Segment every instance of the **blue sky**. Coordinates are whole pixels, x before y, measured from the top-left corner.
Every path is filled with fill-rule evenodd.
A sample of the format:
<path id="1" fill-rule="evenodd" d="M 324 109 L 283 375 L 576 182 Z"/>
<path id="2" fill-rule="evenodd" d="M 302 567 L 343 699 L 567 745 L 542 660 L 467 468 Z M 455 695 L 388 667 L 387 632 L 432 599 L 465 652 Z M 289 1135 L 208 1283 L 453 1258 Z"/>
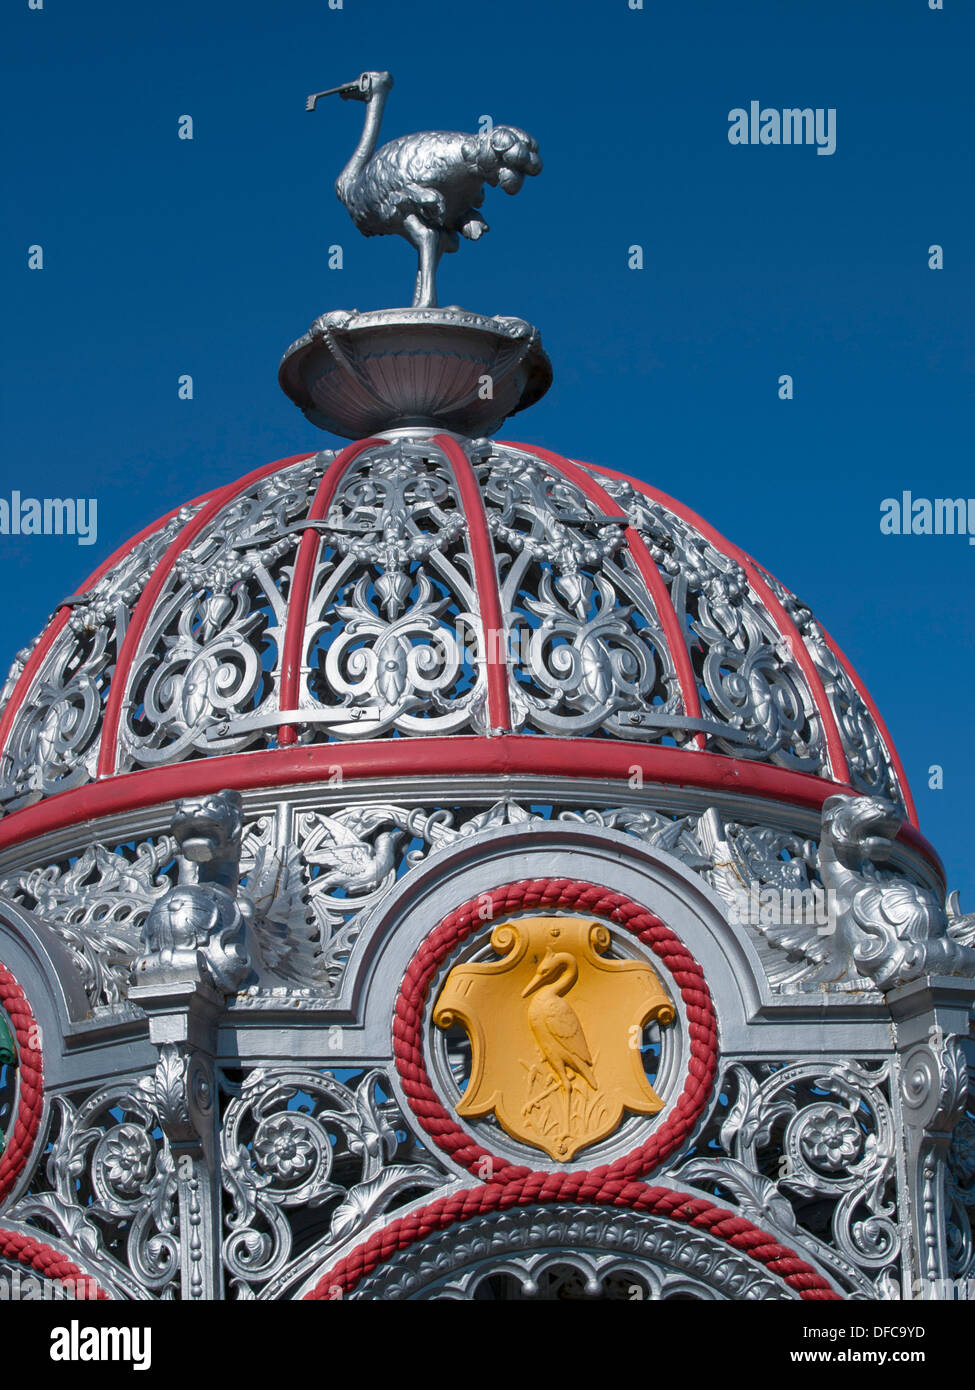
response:
<path id="1" fill-rule="evenodd" d="M 175 504 L 274 458 L 332 444 L 278 390 L 279 355 L 323 310 L 407 303 L 412 290 L 413 254 L 400 239 L 360 239 L 331 187 L 357 135 L 362 108 L 332 101 L 306 116 L 305 94 L 383 67 L 395 74 L 383 137 L 426 128 L 475 129 L 480 115 L 523 126 L 538 138 L 546 170 L 513 200 L 488 190 L 489 237 L 443 262 L 441 302 L 529 318 L 540 327 L 556 373 L 548 398 L 501 432 L 640 476 L 681 498 L 760 560 L 808 603 L 856 665 L 887 719 L 911 778 L 924 831 L 939 849 L 969 911 L 975 909 L 966 794 L 975 781 L 975 654 L 971 617 L 975 552 L 962 537 L 881 536 L 880 503 L 887 496 L 975 496 L 971 458 L 973 420 L 971 82 L 975 17 L 961 0 L 932 13 L 926 0 L 760 0 L 739 4 L 556 0 L 465 5 L 439 0 L 347 0 L 335 11 L 323 0 L 173 0 L 146 8 L 121 0 L 45 0 L 41 12 L 8 0 L 2 22 L 6 205 L 0 259 L 4 305 L 0 493 L 98 497 L 98 541 L 85 548 L 66 538 L 0 537 L 6 603 L 0 613 L 0 660 L 5 667 L 58 601 L 127 536 Z M 837 152 L 728 144 L 728 111 L 750 104 L 836 108 Z M 44 271 L 27 270 L 28 245 L 44 246 Z M 344 245 L 344 269 L 327 269 L 327 246 Z M 642 244 L 646 268 L 628 270 L 627 247 Z M 778 400 L 780 374 L 794 376 L 795 400 Z M 176 398 L 181 373 L 193 374 L 194 400 Z M 928 269 L 930 244 L 944 246 L 945 269 Z M 176 138 L 182 114 L 194 117 L 194 140 Z M 944 767 L 944 790 L 927 789 L 932 764 Z"/>

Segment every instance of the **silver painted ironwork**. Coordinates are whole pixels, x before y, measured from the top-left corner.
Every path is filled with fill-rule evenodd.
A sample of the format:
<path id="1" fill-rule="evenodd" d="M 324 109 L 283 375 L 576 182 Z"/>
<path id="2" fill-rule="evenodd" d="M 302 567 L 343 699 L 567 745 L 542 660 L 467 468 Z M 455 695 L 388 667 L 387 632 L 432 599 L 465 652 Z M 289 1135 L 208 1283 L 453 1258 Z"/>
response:
<path id="1" fill-rule="evenodd" d="M 725 787 L 519 772 L 349 778 L 264 786 L 139 807 L 42 833 L 0 857 L 0 961 L 24 987 L 43 1037 L 44 1096 L 34 1150 L 0 1213 L 0 1228 L 50 1244 L 117 1299 L 295 1299 L 394 1219 L 480 1180 L 423 1128 L 394 1060 L 392 1019 L 404 977 L 431 930 L 459 905 L 522 878 L 578 878 L 620 891 L 659 916 L 699 961 L 719 1019 L 718 1079 L 693 1134 L 645 1180 L 721 1204 L 797 1253 L 847 1298 L 941 1297 L 947 1281 L 975 1273 L 967 1040 L 975 987 L 975 924 L 908 837 L 890 751 L 842 664 L 803 604 L 768 580 L 799 634 L 783 631 L 743 569 L 668 507 L 594 471 L 612 506 L 599 506 L 563 474 L 523 449 L 461 439 L 485 512 L 469 513 L 448 457 L 421 428 L 371 444 L 336 479 L 326 516 L 308 524 L 309 507 L 333 455 L 318 455 L 246 485 L 181 544 L 192 509 L 183 509 L 72 602 L 28 692 L 17 688 L 0 794 L 8 811 L 92 781 L 101 759 L 127 774 L 237 753 L 273 755 L 279 726 L 293 726 L 298 748 L 453 734 L 490 738 L 487 665 L 504 662 L 515 737 L 675 745 L 693 759 L 699 734 L 710 752 L 830 778 L 824 723 L 796 654 L 801 639 L 824 687 L 859 795 L 831 795 L 822 810 Z M 654 1298 L 781 1298 L 795 1291 L 719 1238 L 659 1218 L 555 1203 L 477 1216 L 392 1254 L 354 1288 L 353 1298 Z M 687 1014 L 669 985 L 678 1013 L 670 1036 L 644 1034 L 644 1066 L 665 1103 L 660 1117 L 632 1115 L 575 1164 L 611 1163 L 635 1151 L 676 1109 L 689 1062 Z M 645 542 L 677 616 L 702 708 L 692 718 L 656 599 L 628 544 L 627 526 Z M 426 1026 L 420 1045 L 435 1094 L 452 1110 L 466 1081 L 467 1045 Z M 487 632 L 471 537 L 476 526 L 493 548 L 504 632 Z M 460 1127 L 491 1153 L 553 1173 L 560 1169 L 482 1117 Z M 148 575 L 168 551 L 167 572 L 136 641 L 124 641 Z M 101 748 L 103 704 L 125 680 L 116 748 Z M 306 609 L 290 606 L 300 536 L 311 567 Z M 299 648 L 292 705 L 282 708 L 284 632 Z M 824 922 L 764 908 L 812 897 L 829 908 Z M 614 955 L 649 959 L 648 948 L 607 920 Z M 462 957 L 491 958 L 487 933 L 476 931 L 438 969 Z M 8 1069 L 0 1126 L 9 1129 L 19 1090 Z"/>
<path id="2" fill-rule="evenodd" d="M 835 824 L 859 825 L 872 853 L 895 854 L 892 838 L 901 822 L 891 806 L 840 797 L 828 816 L 826 868 L 817 836 L 732 818 L 715 807 L 683 816 L 649 804 L 647 791 L 636 790 L 605 807 L 585 806 L 539 782 L 537 794 L 551 803 L 540 811 L 512 799 L 455 806 L 369 800 L 348 806 L 340 789 L 310 805 L 278 808 L 273 814 L 243 814 L 239 903 L 248 956 L 257 976 L 236 998 L 234 1007 L 255 1007 L 284 987 L 307 991 L 304 1002 L 335 997 L 341 991 L 349 957 L 369 915 L 395 884 L 437 852 L 500 826 L 557 823 L 620 831 L 676 857 L 716 892 L 731 923 L 756 946 L 769 984 L 778 993 L 818 988 L 824 980 L 842 988 L 890 987 L 914 977 L 925 963 L 955 974 L 971 969 L 971 917 L 947 917 L 934 891 L 901 862 L 886 868 L 865 859 L 852 840 L 842 852 L 850 867 L 834 861 Z M 174 912 L 188 943 L 196 940 L 194 922 L 210 926 L 222 920 L 233 933 L 238 914 L 224 903 L 225 917 L 172 892 L 180 881 L 177 838 L 166 826 L 134 847 L 89 842 L 82 855 L 0 878 L 0 892 L 38 912 L 60 934 L 80 973 L 93 1006 L 101 1008 L 122 1001 L 150 913 L 169 931 Z M 830 913 L 821 919 L 801 910 L 789 916 L 790 902 L 807 906 L 814 891 Z M 762 893 L 778 894 L 786 911 L 768 912 Z M 879 932 L 888 964 L 870 952 Z M 891 839 L 882 847 L 875 831 L 883 827 Z M 184 823 L 201 803 L 185 803 Z"/>
<path id="3" fill-rule="evenodd" d="M 735 1063 L 721 1080 L 720 1091 L 731 1097 L 727 1108 L 715 1120 L 715 1143 L 696 1145 L 703 1152 L 675 1165 L 674 1181 L 718 1189 L 721 1199 L 732 1201 L 740 1213 L 765 1229 L 771 1226 L 784 1233 L 782 1238 L 826 1266 L 853 1297 L 887 1297 L 893 1282 L 902 1278 L 902 1230 L 897 1221 L 897 1127 L 890 1096 L 890 1062 L 845 1062 L 828 1058 L 780 1065 Z"/>
<path id="4" fill-rule="evenodd" d="M 237 1298 L 278 1297 L 298 1278 L 309 1259 L 307 1228 L 299 1243 L 292 1223 L 298 1219 L 306 1229 L 312 1212 L 318 1215 L 314 1260 L 326 1259 L 329 1251 L 402 1203 L 405 1193 L 414 1196 L 444 1186 L 445 1170 L 403 1131 L 403 1121 L 382 1071 L 368 1070 L 350 1085 L 313 1068 L 280 1066 L 253 1070 L 231 1092 L 222 1118 L 221 1147 L 224 1183 L 231 1205 L 226 1220 L 221 1258 Z"/>
<path id="5" fill-rule="evenodd" d="M 514 730 L 689 746 L 702 733 L 711 752 L 830 776 L 821 720 L 790 646 L 737 567 L 684 521 L 620 481 L 599 477 L 621 510 L 606 516 L 572 482 L 529 454 L 479 440 L 462 442 L 479 480 L 498 570 L 505 631 L 485 633 L 468 536 L 478 519 L 466 516 L 445 458 L 429 439 L 399 436 L 365 450 L 344 474 L 320 533 L 308 611 L 294 618 L 289 605 L 289 579 L 311 499 L 331 455 L 320 455 L 272 474 L 226 505 L 178 557 L 146 623 L 129 673 L 115 756 L 119 770 L 170 765 L 195 758 L 272 747 L 281 723 L 296 726 L 300 743 L 487 732 L 486 660 L 504 657 Z M 124 632 L 151 565 L 177 536 L 191 514 L 183 512 L 101 580 L 53 644 L 15 717 L 3 757 L 0 803 L 10 809 L 92 780 L 100 751 L 101 716 Z M 805 610 L 782 589 L 823 679 L 855 783 L 903 804 L 877 727 Z M 688 716 L 660 614 L 625 541 L 627 524 L 639 531 L 660 571 L 686 639 L 702 707 L 700 719 Z M 288 617 L 305 625 L 298 709 L 280 708 L 281 648 Z"/>
<path id="6" fill-rule="evenodd" d="M 349 965 L 385 957 L 381 938 L 418 881 L 450 881 L 449 902 L 476 895 L 480 886 L 538 872 L 527 848 L 556 831 L 566 854 L 538 851 L 550 872 L 599 877 L 580 847 L 603 845 L 615 887 L 640 860 L 674 866 L 686 902 L 708 902 L 715 950 L 749 942 L 753 991 L 765 991 L 760 1012 L 735 1024 L 729 982 L 739 989 L 744 956 L 724 979 L 713 958 L 703 956 L 725 1036 L 725 1070 L 692 1146 L 652 1180 L 718 1198 L 800 1253 L 851 1297 L 893 1297 L 917 1280 L 947 1279 L 963 1260 L 968 1219 L 956 1176 L 965 1163 L 949 1145 L 966 1084 L 957 1036 L 959 1001 L 971 999 L 971 983 L 959 975 L 930 992 L 928 979 L 889 980 L 886 997 L 860 976 L 858 1018 L 851 1018 L 845 980 L 817 982 L 805 1014 L 803 986 L 822 966 L 773 933 L 734 917 L 726 890 L 732 868 L 751 883 L 828 882 L 837 838 L 880 852 L 875 832 L 895 833 L 891 810 L 852 797 L 826 809 L 827 860 L 815 838 L 737 819 L 717 806 L 682 814 L 648 808 L 644 794 L 606 808 L 500 800 L 462 807 L 378 803 L 344 806 L 339 787 L 323 803 L 279 801 L 277 810 L 258 815 L 229 794 L 183 802 L 136 854 L 152 892 L 139 901 L 121 872 L 103 873 L 93 890 L 109 905 L 113 888 L 132 922 L 138 910 L 158 970 L 113 975 L 114 1005 L 103 995 L 90 1045 L 144 1017 L 156 1064 L 115 1084 L 58 1090 L 56 1063 L 51 1066 L 50 1150 L 28 1187 L 0 1219 L 66 1244 L 116 1297 L 297 1297 L 319 1271 L 389 1219 L 388 1212 L 450 1188 L 453 1178 L 389 1083 L 390 1051 L 348 1017 Z M 508 1266 L 523 1257 L 503 1244 L 474 1269 L 465 1255 L 472 1232 L 463 1226 L 444 1237 L 441 1273 L 427 1274 L 428 1243 L 394 1257 L 356 1297 L 471 1297 L 487 1278 L 498 1297 L 543 1296 L 569 1274 L 547 1275 L 558 1259 Z M 185 928 L 204 955 L 172 958 L 166 970 L 152 924 L 168 900 L 179 918 L 199 893 L 240 905 L 233 922 L 259 981 L 224 1001 L 220 991 L 233 983 L 206 959 L 212 938 L 188 911 Z M 706 1258 L 680 1289 L 700 1297 L 747 1297 L 767 1276 L 747 1262 L 727 1284 Z M 301 1046 L 303 1061 L 281 1057 L 233 1069 L 248 1027 L 264 1028 L 265 1009 L 276 1009 L 283 1052 Z M 649 1298 L 673 1296 L 672 1270 L 657 1244 L 626 1271 Z M 927 892 L 904 871 L 860 859 L 858 893 L 909 889 L 914 902 Z M 580 1264 L 588 1296 L 616 1297 L 611 1252 L 598 1243 Z M 638 1144 L 651 1121 L 633 1118 L 606 1148 L 607 1161 Z M 665 1058 L 653 1075 L 671 1104 L 681 1076 Z M 648 887 L 637 892 L 685 934 L 689 928 Z M 844 978 L 856 979 L 859 939 L 850 934 Z M 369 985 L 391 999 L 401 965 Z M 321 1205 L 323 1217 L 308 1246 L 308 1218 Z M 495 1282 L 509 1266 L 518 1273 L 517 1287 Z M 918 1206 L 907 1201 L 905 1183 L 917 1182 Z M 892 1016 L 903 1042 L 889 1048 Z M 103 846 L 92 863 L 116 857 Z M 829 1221 L 808 1223 L 813 1207 Z"/>
<path id="7" fill-rule="evenodd" d="M 581 880 L 615 970 L 625 958 L 652 966 L 675 1017 L 628 1040 L 663 1103 L 659 1114 L 632 1113 L 572 1161 L 605 1181 L 609 1164 L 755 1224 L 845 1298 L 951 1297 L 950 1280 L 975 1276 L 975 1118 L 967 1097 L 975 984 L 975 926 L 910 833 L 894 755 L 846 665 L 804 603 L 672 503 L 594 468 L 589 475 L 487 437 L 549 387 L 552 372 L 536 329 L 522 320 L 435 307 L 439 256 L 488 230 L 479 213 L 485 182 L 512 193 L 541 168 L 534 140 L 518 129 L 412 135 L 375 148 L 390 74 L 371 73 L 332 92 L 366 103 L 365 129 L 336 189 L 365 235 L 403 234 L 418 250 L 414 307 L 321 315 L 283 357 L 280 384 L 314 424 L 370 442 L 354 457 L 327 452 L 265 470 L 158 524 L 92 585 L 62 601 L 55 627 L 18 655 L 3 691 L 0 811 L 18 812 L 65 791 L 78 819 L 29 811 L 50 828 L 0 853 L 0 961 L 8 1012 L 0 1017 L 0 1130 L 30 1139 L 0 1209 L 0 1232 L 47 1245 L 115 1299 L 295 1299 L 323 1286 L 366 1241 L 383 1256 L 349 1291 L 354 1299 L 786 1299 L 798 1293 L 757 1258 L 711 1231 L 631 1207 L 562 1200 L 558 1162 L 489 1115 L 456 1113 L 472 1067 L 470 1039 L 432 1025 L 437 991 L 456 963 L 494 961 L 491 917 L 457 912 L 519 882 Z M 496 1160 L 535 1169 L 545 1201 L 490 1210 Z M 634 755 L 633 778 L 582 775 L 559 738 Z M 382 775 L 382 751 L 437 737 L 429 772 Z M 694 972 L 687 992 L 666 952 L 676 937 L 699 968 L 718 1021 L 713 1035 Z M 508 753 L 545 742 L 567 753 L 554 775 Z M 667 926 L 667 940 L 627 930 L 627 899 Z M 431 1201 L 457 1217 L 444 1229 L 417 1216 Z M 42 1052 L 44 1088 L 25 1065 L 24 1047 Z M 203 793 L 178 800 L 184 764 Z M 745 762 L 768 766 L 741 792 Z M 647 1142 L 675 1120 L 672 1147 Z M 5 1244 L 0 1274 L 14 1268 L 16 1241 Z"/>
<path id="8" fill-rule="evenodd" d="M 617 1212 L 594 1206 L 548 1204 L 478 1217 L 457 1230 L 436 1233 L 419 1250 L 393 1256 L 362 1282 L 353 1297 L 357 1299 L 410 1300 L 536 1300 L 601 1298 L 666 1300 L 675 1298 L 753 1300 L 787 1300 L 797 1296 L 781 1279 L 734 1252 L 728 1245 L 703 1232 L 693 1232 L 658 1217 L 633 1213 L 623 1222 Z"/>
<path id="9" fill-rule="evenodd" d="M 704 699 L 702 709 L 713 721 L 704 727 L 712 751 L 775 762 L 802 771 L 821 771 L 826 760 L 821 725 L 807 682 L 786 642 L 748 582 L 744 571 L 663 505 L 646 498 L 624 479 L 598 479 L 644 540 L 667 585 Z"/>
<path id="10" fill-rule="evenodd" d="M 267 712 L 276 712 L 283 632 L 287 614 L 286 587 L 299 541 L 290 525 L 306 513 L 329 455 L 318 455 L 265 478 L 230 503 L 184 551 L 155 605 L 127 683 L 125 717 L 120 728 L 119 768 L 158 766 L 202 754 L 224 754 L 267 744 L 270 738 L 260 719 Z M 256 721 L 235 735 L 228 732 L 228 720 L 248 714 Z"/>
<path id="11" fill-rule="evenodd" d="M 436 268 L 443 253 L 457 251 L 460 235 L 474 242 L 490 229 L 480 213 L 486 183 L 513 195 L 519 191 L 526 176 L 538 175 L 542 167 L 536 142 L 523 129 L 501 124 L 479 134 L 439 131 L 402 136 L 376 149 L 384 107 L 393 82 L 390 72 L 364 72 L 358 80 L 309 97 L 305 109 L 314 111 L 318 98 L 332 94 L 366 103 L 363 131 L 353 154 L 336 181 L 336 192 L 364 236 L 397 234 L 408 240 L 419 256 L 413 307 L 436 307 Z"/>
<path id="12" fill-rule="evenodd" d="M 202 980 L 222 995 L 235 994 L 252 970 L 245 942 L 246 920 L 237 897 L 242 813 L 239 793 L 228 792 L 179 803 L 171 827 L 179 858 L 179 883 L 153 903 L 143 926 L 143 951 L 133 966 L 133 983 L 159 988 L 169 983 Z"/>
<path id="13" fill-rule="evenodd" d="M 552 383 L 552 369 L 537 329 L 522 319 L 502 315 L 486 316 L 455 307 L 441 308 L 325 312 L 284 354 L 279 370 L 279 385 L 313 425 L 354 440 L 394 429 L 426 427 L 479 437 L 494 434 L 508 417 L 538 401 Z"/>
<path id="14" fill-rule="evenodd" d="M 152 570 L 197 509 L 186 506 L 156 532 L 141 541 L 73 606 L 68 621 L 46 656 L 43 668 L 20 709 L 0 761 L 0 800 L 6 810 L 16 810 L 48 795 L 71 789 L 93 779 L 99 752 L 103 708 L 112 682 L 120 648 L 133 608 Z M 13 669 L 19 673 L 25 664 L 19 655 Z M 9 678 L 6 689 L 13 692 Z"/>

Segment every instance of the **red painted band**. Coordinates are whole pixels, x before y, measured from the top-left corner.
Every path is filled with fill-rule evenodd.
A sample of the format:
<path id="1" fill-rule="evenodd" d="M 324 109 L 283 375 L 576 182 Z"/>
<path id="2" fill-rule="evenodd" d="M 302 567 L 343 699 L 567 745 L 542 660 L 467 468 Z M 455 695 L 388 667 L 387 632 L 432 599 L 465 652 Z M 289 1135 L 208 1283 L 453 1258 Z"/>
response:
<path id="1" fill-rule="evenodd" d="M 445 456 L 453 472 L 462 508 L 466 517 L 485 652 L 489 723 L 492 730 L 506 731 L 511 729 L 507 663 L 504 657 L 506 643 L 494 549 L 488 526 L 481 490 L 473 469 L 465 453 L 451 436 L 440 434 L 433 441 Z"/>
<path id="2" fill-rule="evenodd" d="M 809 1263 L 750 1221 L 697 1195 L 632 1181 L 615 1193 L 596 1192 L 586 1199 L 587 1203 L 655 1214 L 694 1229 L 705 1230 L 768 1269 L 807 1301 L 840 1301 L 843 1297 Z M 436 1232 L 485 1213 L 554 1200 L 541 1184 L 503 1184 L 459 1190 L 391 1222 L 327 1271 L 305 1297 L 308 1301 L 339 1301 L 353 1291 L 360 1281 L 396 1252 L 408 1248 Z"/>
<path id="3" fill-rule="evenodd" d="M 644 541 L 634 527 L 628 525 L 625 532 L 629 551 L 651 595 L 673 659 L 686 715 L 690 718 L 701 718 L 700 698 L 687 644 L 665 583 Z M 575 463 L 539 446 L 517 445 L 564 474 L 590 499 L 610 515 L 620 512 L 619 506 L 593 478 Z M 704 734 L 699 732 L 694 735 L 693 744 L 702 750 L 707 745 Z"/>
<path id="4" fill-rule="evenodd" d="M 316 562 L 322 538 L 315 528 L 302 532 L 289 593 L 287 619 L 282 651 L 282 668 L 278 709 L 293 710 L 298 708 L 299 690 L 308 607 Z M 387 442 L 374 437 L 348 445 L 336 456 L 320 481 L 306 519 L 309 523 L 325 520 L 342 477 L 355 458 L 371 445 L 380 445 Z M 297 733 L 293 726 L 284 725 L 279 729 L 278 743 L 285 747 L 296 743 Z"/>
<path id="5" fill-rule="evenodd" d="M 108 1295 L 91 1276 L 87 1275 L 74 1263 L 48 1245 L 28 1235 L 0 1228 L 0 1255 L 33 1269 L 45 1278 L 56 1279 L 64 1285 L 70 1286 L 77 1300 L 79 1287 L 85 1288 L 89 1299 L 100 1301 L 108 1300 Z"/>
<path id="6" fill-rule="evenodd" d="M 223 508 L 253 483 L 313 455 L 302 454 L 273 462 L 253 471 L 211 495 L 210 499 L 179 533 L 151 574 L 136 605 L 123 642 L 104 712 L 97 772 L 98 777 L 110 776 L 117 770 L 117 742 L 123 704 L 127 696 L 130 673 L 141 641 L 158 598 L 179 557 Z"/>
<path id="7" fill-rule="evenodd" d="M 746 794 L 818 811 L 832 794 L 861 795 L 851 787 L 808 774 L 710 753 L 592 738 L 575 740 L 543 736 L 508 735 L 495 738 L 456 735 L 438 738 L 390 739 L 345 744 L 329 743 L 234 754 L 125 773 L 55 795 L 0 819 L 0 851 L 66 826 L 222 789 L 245 791 L 319 782 L 325 785 L 337 766 L 350 779 L 388 778 L 399 776 L 538 775 L 569 782 L 584 776 L 625 782 L 638 771 L 646 783 Z M 945 872 L 937 853 L 916 828 L 905 822 L 898 838 L 922 855 L 943 881 Z"/>

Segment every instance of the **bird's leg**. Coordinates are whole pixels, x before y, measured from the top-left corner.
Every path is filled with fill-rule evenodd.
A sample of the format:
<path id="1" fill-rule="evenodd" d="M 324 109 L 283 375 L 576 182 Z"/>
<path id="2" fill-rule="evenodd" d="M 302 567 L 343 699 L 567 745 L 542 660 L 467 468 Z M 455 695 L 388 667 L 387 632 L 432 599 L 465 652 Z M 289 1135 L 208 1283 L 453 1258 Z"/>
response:
<path id="1" fill-rule="evenodd" d="M 408 240 L 417 248 L 419 260 L 419 267 L 413 303 L 413 307 L 436 307 L 437 301 L 435 279 L 436 268 L 439 257 L 439 232 L 423 223 L 414 213 L 404 219 L 403 227 Z"/>

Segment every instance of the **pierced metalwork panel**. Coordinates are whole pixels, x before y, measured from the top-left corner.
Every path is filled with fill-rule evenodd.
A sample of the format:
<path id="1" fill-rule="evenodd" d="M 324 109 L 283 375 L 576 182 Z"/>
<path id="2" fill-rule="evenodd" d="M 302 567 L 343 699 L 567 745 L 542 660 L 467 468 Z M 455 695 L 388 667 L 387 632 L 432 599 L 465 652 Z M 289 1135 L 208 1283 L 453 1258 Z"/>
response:
<path id="1" fill-rule="evenodd" d="M 194 511 L 186 507 L 158 533 L 141 542 L 75 606 L 15 717 L 0 763 L 0 801 L 12 810 L 103 775 L 249 750 L 299 744 L 494 732 L 610 739 L 695 749 L 830 777 L 828 749 L 842 743 L 854 787 L 904 804 L 892 755 L 851 675 L 805 607 L 765 572 L 736 561 L 686 519 L 629 482 L 591 470 L 592 496 L 578 483 L 579 465 L 478 439 L 458 442 L 452 462 L 430 438 L 406 436 L 370 445 L 337 471 L 327 517 L 307 518 L 331 453 L 274 470 L 222 506 L 176 558 L 148 612 L 138 643 L 121 644 L 146 581 Z M 318 531 L 318 552 L 302 561 L 300 601 L 291 603 L 300 536 Z M 460 449 L 474 473 L 485 509 L 471 503 L 454 472 Z M 100 747 L 107 702 L 111 717 L 117 747 Z M 486 631 L 483 614 L 501 609 Z"/>
<path id="2" fill-rule="evenodd" d="M 119 770 L 160 765 L 208 754 L 225 754 L 268 743 L 277 730 L 261 718 L 276 712 L 288 592 L 298 538 L 291 526 L 306 513 L 327 459 L 319 455 L 268 476 L 228 505 L 181 554 L 158 599 L 132 664 L 127 688 L 125 714 L 119 730 Z"/>
<path id="3" fill-rule="evenodd" d="M 303 717 L 302 742 L 329 739 L 368 739 L 392 733 L 427 735 L 486 731 L 484 649 L 465 514 L 461 509 L 450 467 L 437 449 L 420 443 L 404 442 L 371 449 L 354 461 L 343 476 L 325 523 L 305 622 L 303 674 L 298 703 Z"/>
<path id="4" fill-rule="evenodd" d="M 599 1207 L 550 1204 L 495 1213 L 463 1222 L 387 1259 L 375 1273 L 361 1281 L 352 1295 L 353 1299 L 487 1301 L 694 1299 L 779 1300 L 797 1297 L 781 1280 L 719 1240 L 655 1217 L 630 1211 L 625 1214 Z"/>
<path id="5" fill-rule="evenodd" d="M 0 763 L 0 801 L 9 811 L 47 796 L 76 787 L 94 778 L 99 753 L 103 711 L 112 684 L 122 639 L 148 576 L 197 508 L 184 507 L 156 532 L 141 540 L 87 592 L 73 599 L 69 620 L 54 642 L 18 711 Z M 14 665 L 5 692 L 8 697 L 29 653 L 22 653 Z"/>
<path id="6" fill-rule="evenodd" d="M 391 1210 L 446 1183 L 447 1177 L 435 1158 L 423 1151 L 405 1127 L 382 1070 L 366 1067 L 335 1074 L 315 1067 L 277 1067 L 211 1077 L 199 1059 L 167 1043 L 154 1072 L 53 1099 L 42 1160 L 26 1190 L 3 1216 L 42 1240 L 57 1239 L 76 1251 L 80 1264 L 117 1297 L 172 1300 L 278 1297 L 331 1250 Z M 191 1097 L 203 1095 L 214 1121 L 212 1137 L 193 1133 Z M 218 1114 L 208 1102 L 217 1093 Z M 201 1158 L 210 1148 L 212 1164 Z"/>
<path id="7" fill-rule="evenodd" d="M 499 448 L 478 469 L 499 573 L 512 681 L 510 691 L 513 727 L 565 736 L 599 734 L 630 739 L 686 741 L 681 696 L 673 662 L 653 600 L 626 551 L 625 523 L 618 517 L 605 517 L 575 484 L 541 459 Z"/>
<path id="8" fill-rule="evenodd" d="M 688 1154 L 672 1166 L 673 1182 L 702 1187 L 752 1221 L 785 1233 L 784 1239 L 820 1262 L 853 1297 L 886 1298 L 901 1284 L 903 1235 L 897 1208 L 898 1122 L 891 1101 L 891 1064 L 886 1061 L 863 1061 L 824 1057 L 819 1060 L 733 1063 L 720 1081 L 712 1117 Z"/>
<path id="9" fill-rule="evenodd" d="M 889 751 L 874 719 L 846 669 L 827 642 L 824 634 L 809 608 L 782 586 L 780 582 L 763 570 L 763 575 L 796 625 L 823 683 L 829 703 L 839 728 L 848 765 L 851 785 L 864 792 L 883 796 L 902 807 L 904 800 Z"/>
<path id="10" fill-rule="evenodd" d="M 691 656 L 704 717 L 713 726 L 706 729 L 709 749 L 726 755 L 769 761 L 801 771 L 825 772 L 826 756 L 821 723 L 808 685 L 774 620 L 748 582 L 743 569 L 662 504 L 648 499 L 626 481 L 599 476 L 600 484 L 613 496 L 647 545 L 665 581 Z"/>

